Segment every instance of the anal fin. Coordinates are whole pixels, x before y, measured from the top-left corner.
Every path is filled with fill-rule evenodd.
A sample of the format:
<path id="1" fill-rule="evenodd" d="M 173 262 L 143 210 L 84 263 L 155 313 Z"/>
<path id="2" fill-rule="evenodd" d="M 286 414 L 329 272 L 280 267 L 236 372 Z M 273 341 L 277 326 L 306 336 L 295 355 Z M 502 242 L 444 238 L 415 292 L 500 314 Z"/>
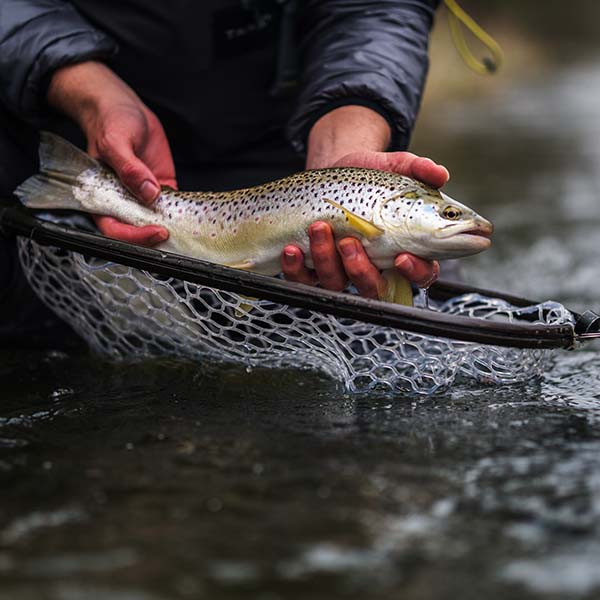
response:
<path id="1" fill-rule="evenodd" d="M 252 268 L 256 265 L 256 261 L 252 259 L 246 259 L 238 263 L 226 264 L 223 265 L 232 268 L 244 270 L 252 270 Z"/>

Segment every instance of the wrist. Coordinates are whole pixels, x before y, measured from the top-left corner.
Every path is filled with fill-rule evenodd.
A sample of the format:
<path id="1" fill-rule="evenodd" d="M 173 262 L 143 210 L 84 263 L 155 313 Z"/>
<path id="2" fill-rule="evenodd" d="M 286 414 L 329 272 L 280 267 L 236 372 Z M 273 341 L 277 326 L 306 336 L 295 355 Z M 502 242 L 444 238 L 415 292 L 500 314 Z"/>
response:
<path id="1" fill-rule="evenodd" d="M 309 169 L 324 168 L 332 165 L 345 155 L 358 151 L 369 151 L 382 152 L 388 148 L 391 138 L 391 131 L 386 119 L 372 109 L 357 105 L 347 105 L 335 109 L 326 114 L 315 123 L 309 133 L 307 159 L 306 167 Z"/>
<path id="2" fill-rule="evenodd" d="M 113 71 L 104 64 L 94 61 L 87 61 L 58 68 L 51 78 L 47 94 L 48 103 L 54 108 L 66 114 L 76 121 L 86 133 L 92 127 L 98 116 L 107 107 L 113 106 L 117 103 L 134 103 L 141 105 L 141 101 L 129 86 L 118 77 Z"/>

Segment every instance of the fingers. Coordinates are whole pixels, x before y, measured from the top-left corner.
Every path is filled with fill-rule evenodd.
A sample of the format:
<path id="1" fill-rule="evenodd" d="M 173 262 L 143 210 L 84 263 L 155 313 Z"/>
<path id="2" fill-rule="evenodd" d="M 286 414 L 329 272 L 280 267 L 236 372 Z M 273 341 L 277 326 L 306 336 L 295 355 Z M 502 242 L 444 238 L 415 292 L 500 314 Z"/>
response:
<path id="1" fill-rule="evenodd" d="M 341 291 L 346 287 L 348 279 L 341 259 L 337 251 L 332 229 L 327 223 L 318 221 L 312 224 L 309 228 L 310 245 L 311 255 L 319 281 L 324 288 L 337 291 Z"/>
<path id="2" fill-rule="evenodd" d="M 448 170 L 443 166 L 437 164 L 429 158 L 415 157 L 410 166 L 410 171 L 412 177 L 430 185 L 433 187 L 438 188 L 446 184 L 450 176 Z"/>
<path id="3" fill-rule="evenodd" d="M 136 156 L 131 139 L 120 133 L 107 133 L 95 142 L 100 158 L 115 170 L 119 178 L 128 189 L 139 199 L 147 204 L 153 202 L 158 196 L 160 192 L 160 186 L 156 178 L 148 166 Z"/>
<path id="4" fill-rule="evenodd" d="M 435 282 L 439 275 L 440 269 L 438 261 L 429 262 L 407 253 L 404 253 L 397 256 L 394 263 L 397 270 L 407 279 L 420 287 L 428 287 Z"/>
<path id="5" fill-rule="evenodd" d="M 282 270 L 287 280 L 313 285 L 318 281 L 324 288 L 340 291 L 345 288 L 349 279 L 355 286 L 360 294 L 365 297 L 377 299 L 381 296 L 380 291 L 385 288 L 386 283 L 378 268 L 371 262 L 362 244 L 353 237 L 343 238 L 336 246 L 331 227 L 325 222 L 315 222 L 309 229 L 311 255 L 316 271 L 309 270 L 304 263 L 304 255 L 300 249 L 291 245 L 285 247 L 281 257 Z M 439 276 L 439 264 L 435 261 L 430 262 L 404 252 L 395 259 L 395 266 L 399 272 L 410 281 L 421 287 L 429 287 Z"/>
<path id="6" fill-rule="evenodd" d="M 156 225 L 150 225 L 141 227 L 137 227 L 123 223 L 111 217 L 105 216 L 94 216 L 94 220 L 102 233 L 107 236 L 125 242 L 151 247 L 167 240 L 169 236 L 168 230 L 163 227 Z"/>
<path id="7" fill-rule="evenodd" d="M 409 152 L 388 152 L 358 151 L 346 155 L 334 163 L 333 166 L 366 168 L 394 172 L 417 179 L 436 188 L 441 187 L 449 180 L 449 174 L 447 169 L 428 158 L 421 157 Z"/>
<path id="8" fill-rule="evenodd" d="M 281 255 L 281 262 L 282 270 L 287 280 L 310 285 L 315 285 L 317 279 L 315 273 L 306 268 L 304 261 L 304 256 L 301 250 L 297 246 L 287 245 Z"/>
<path id="9" fill-rule="evenodd" d="M 385 281 L 377 268 L 372 264 L 360 242 L 354 238 L 343 238 L 338 245 L 345 271 L 361 295 L 365 297 L 376 299 L 380 298 L 380 292 L 385 285 Z"/>
<path id="10" fill-rule="evenodd" d="M 339 243 L 339 255 L 330 229 L 326 223 L 318 222 L 311 226 L 311 252 L 316 272 L 309 270 L 304 264 L 304 257 L 300 249 L 294 246 L 286 246 L 282 255 L 281 265 L 287 280 L 313 285 L 318 281 L 324 288 L 339 291 L 343 290 L 350 278 L 361 295 L 375 299 L 379 297 L 379 290 L 386 284 L 377 268 L 370 262 L 361 244 L 354 238 L 346 238 Z"/>
<path id="11" fill-rule="evenodd" d="M 421 157 L 409 152 L 393 152 L 387 154 L 387 164 L 385 169 L 405 175 L 421 181 L 436 188 L 442 187 L 449 179 L 449 172 L 444 166 L 439 165 L 429 158 Z"/>

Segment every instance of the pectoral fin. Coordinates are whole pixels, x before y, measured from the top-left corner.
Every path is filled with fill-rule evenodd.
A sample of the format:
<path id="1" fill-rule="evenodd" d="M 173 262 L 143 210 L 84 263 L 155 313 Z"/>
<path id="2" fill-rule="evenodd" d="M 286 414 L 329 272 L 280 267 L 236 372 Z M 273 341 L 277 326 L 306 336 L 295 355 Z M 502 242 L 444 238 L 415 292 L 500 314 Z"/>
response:
<path id="1" fill-rule="evenodd" d="M 394 269 L 389 269 L 382 272 L 386 282 L 385 288 L 382 292 L 379 299 L 384 301 L 409 306 L 413 306 L 413 295 L 411 283 Z"/>
<path id="2" fill-rule="evenodd" d="M 358 232 L 365 238 L 370 240 L 380 236 L 385 232 L 383 230 L 372 223 L 357 215 L 342 206 L 336 202 L 326 198 L 322 198 L 327 202 L 336 208 L 342 211 L 348 220 L 350 226 Z"/>

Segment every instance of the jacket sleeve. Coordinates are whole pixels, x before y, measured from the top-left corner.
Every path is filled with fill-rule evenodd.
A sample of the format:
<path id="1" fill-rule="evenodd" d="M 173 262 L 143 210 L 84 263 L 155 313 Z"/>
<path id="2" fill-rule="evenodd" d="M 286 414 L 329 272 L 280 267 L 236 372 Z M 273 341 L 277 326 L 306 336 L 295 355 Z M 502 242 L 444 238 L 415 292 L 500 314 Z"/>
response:
<path id="1" fill-rule="evenodd" d="M 118 50 L 115 43 L 85 20 L 69 2 L 61 0 L 0 0 L 0 101 L 13 113 L 29 121 L 36 122 L 45 109 L 45 96 L 51 73 L 59 67 L 89 59 L 99 59 L 111 57 Z"/>
<path id="2" fill-rule="evenodd" d="M 287 135 L 296 149 L 303 152 L 310 128 L 324 114 L 342 105 L 355 104 L 368 106 L 386 118 L 392 130 L 391 150 L 406 150 L 419 107 L 428 67 L 428 37 L 439 0 L 311 0 L 306 2 L 299 18 L 301 74 L 297 106 L 288 124 Z"/>

